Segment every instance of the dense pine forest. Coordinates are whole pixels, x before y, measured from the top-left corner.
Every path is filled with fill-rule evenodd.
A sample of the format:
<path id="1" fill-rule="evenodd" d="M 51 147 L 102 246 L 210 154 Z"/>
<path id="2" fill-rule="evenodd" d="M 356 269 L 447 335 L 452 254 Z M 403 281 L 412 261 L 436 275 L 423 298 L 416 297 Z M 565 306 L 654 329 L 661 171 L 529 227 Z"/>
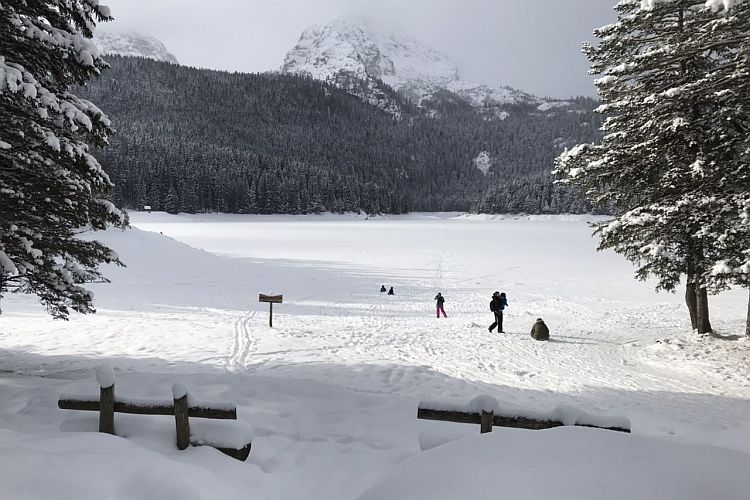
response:
<path id="1" fill-rule="evenodd" d="M 469 108 L 448 103 L 437 116 L 427 117 L 403 100 L 400 120 L 330 85 L 304 77 L 276 74 L 245 74 L 203 70 L 140 58 L 108 56 L 111 67 L 77 93 L 97 103 L 108 114 L 117 133 L 97 156 L 115 185 L 111 197 L 118 206 L 133 208 L 146 206 L 171 212 L 302 213 L 326 211 L 356 211 L 394 213 L 413 211 L 459 211 L 544 213 L 585 212 L 592 208 L 570 188 L 554 186 L 551 174 L 555 157 L 567 146 L 597 140 L 599 123 L 593 111 L 596 104 L 592 99 L 577 98 L 575 106 L 542 112 L 531 106 L 510 108 L 507 119 L 490 119 Z M 474 161 L 481 151 L 488 151 L 491 165 L 486 173 Z"/>

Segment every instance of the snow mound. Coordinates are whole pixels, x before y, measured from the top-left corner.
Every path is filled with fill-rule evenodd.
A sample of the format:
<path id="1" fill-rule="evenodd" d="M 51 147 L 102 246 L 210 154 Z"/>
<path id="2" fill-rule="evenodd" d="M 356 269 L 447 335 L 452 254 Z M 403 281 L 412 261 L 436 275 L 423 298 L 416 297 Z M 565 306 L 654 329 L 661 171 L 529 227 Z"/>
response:
<path id="1" fill-rule="evenodd" d="M 231 476 L 221 471 L 234 467 L 233 460 L 210 448 L 195 448 L 181 453 L 194 457 L 191 461 L 180 459 L 177 451 L 171 456 L 149 450 L 122 438 L 101 433 L 91 432 L 85 433 L 77 432 L 50 434 L 28 434 L 12 433 L 0 428 L 0 448 L 5 456 L 12 456 L 12 460 L 3 460 L 3 476 L 2 499 L 104 499 L 123 500 L 239 498 L 246 496 L 248 486 L 239 482 L 237 475 Z M 196 461 L 196 457 L 202 457 L 202 463 Z"/>
<path id="2" fill-rule="evenodd" d="M 195 444 L 215 447 L 240 449 L 252 442 L 254 436 L 252 427 L 248 422 L 235 420 L 209 420 L 196 418 L 190 420 L 191 442 Z"/>
<path id="3" fill-rule="evenodd" d="M 491 492 L 502 492 L 502 497 L 517 500 L 532 500 L 552 498 L 559 500 L 661 500 L 665 499 L 700 500 L 715 498 L 738 500 L 747 498 L 748 481 L 746 472 L 750 464 L 750 455 L 735 451 L 700 445 L 689 445 L 608 431 L 570 427 L 561 427 L 543 431 L 497 429 L 492 433 L 456 441 L 433 449 L 400 463 L 361 496 L 359 500 L 387 499 L 392 500 L 452 500 L 456 498 L 484 498 Z"/>

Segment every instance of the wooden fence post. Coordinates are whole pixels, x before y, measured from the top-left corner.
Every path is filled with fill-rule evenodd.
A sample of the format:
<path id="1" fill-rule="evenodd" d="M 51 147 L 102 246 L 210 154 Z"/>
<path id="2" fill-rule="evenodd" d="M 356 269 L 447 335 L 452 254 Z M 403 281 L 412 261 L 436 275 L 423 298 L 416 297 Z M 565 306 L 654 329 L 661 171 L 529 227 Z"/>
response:
<path id="1" fill-rule="evenodd" d="M 190 445 L 190 434 L 188 414 L 188 397 L 187 393 L 182 386 L 176 384 L 173 388 L 174 404 L 174 411 L 176 426 L 176 443 L 179 450 L 184 450 Z"/>
<path id="2" fill-rule="evenodd" d="M 114 428 L 114 406 L 115 402 L 114 385 L 113 383 L 110 387 L 100 387 L 100 397 L 99 420 L 99 432 L 111 434 L 115 435 Z"/>
<path id="3" fill-rule="evenodd" d="M 482 411 L 480 419 L 480 433 L 487 433 L 492 432 L 494 412 L 488 412 Z"/>

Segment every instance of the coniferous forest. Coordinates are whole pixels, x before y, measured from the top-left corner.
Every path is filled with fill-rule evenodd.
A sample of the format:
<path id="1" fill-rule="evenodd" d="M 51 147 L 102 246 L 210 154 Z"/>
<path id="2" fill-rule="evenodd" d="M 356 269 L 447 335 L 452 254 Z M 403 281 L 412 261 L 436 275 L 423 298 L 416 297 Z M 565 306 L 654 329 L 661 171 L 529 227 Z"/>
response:
<path id="1" fill-rule="evenodd" d="M 491 119 L 467 107 L 446 105 L 440 113 L 428 117 L 404 100 L 400 119 L 323 82 L 297 76 L 277 74 L 241 74 L 198 69 L 140 58 L 107 56 L 111 67 L 76 93 L 99 104 L 116 129 L 108 147 L 96 153 L 114 184 L 112 200 L 118 206 L 179 212 L 292 213 L 363 211 L 370 213 L 401 213 L 409 211 L 457 211 L 546 213 L 587 212 L 592 208 L 573 188 L 553 185 L 554 158 L 570 145 L 597 140 L 599 124 L 593 99 L 578 98 L 573 106 L 541 112 L 532 106 L 510 107 L 507 119 Z M 488 151 L 492 166 L 485 173 L 473 161 L 481 151 Z"/>

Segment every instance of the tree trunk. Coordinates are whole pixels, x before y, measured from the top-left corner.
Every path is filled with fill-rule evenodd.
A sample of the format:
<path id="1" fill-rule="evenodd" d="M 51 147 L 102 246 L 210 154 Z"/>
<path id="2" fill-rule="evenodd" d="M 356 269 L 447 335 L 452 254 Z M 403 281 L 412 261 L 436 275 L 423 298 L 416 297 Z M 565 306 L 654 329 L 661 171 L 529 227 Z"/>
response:
<path id="1" fill-rule="evenodd" d="M 712 333 L 709 317 L 708 296 L 706 288 L 702 286 L 698 286 L 696 291 L 697 303 L 697 312 L 698 334 Z"/>
<path id="2" fill-rule="evenodd" d="M 696 292 L 696 287 L 695 283 L 691 281 L 692 277 L 688 275 L 688 282 L 686 285 L 685 299 L 689 311 L 691 322 L 693 332 L 698 329 L 697 297 Z"/>
<path id="3" fill-rule="evenodd" d="M 1 268 L 0 271 L 0 301 L 2 301 L 3 293 L 5 290 L 5 274 Z M 2 314 L 2 307 L 0 307 L 0 314 Z"/>

